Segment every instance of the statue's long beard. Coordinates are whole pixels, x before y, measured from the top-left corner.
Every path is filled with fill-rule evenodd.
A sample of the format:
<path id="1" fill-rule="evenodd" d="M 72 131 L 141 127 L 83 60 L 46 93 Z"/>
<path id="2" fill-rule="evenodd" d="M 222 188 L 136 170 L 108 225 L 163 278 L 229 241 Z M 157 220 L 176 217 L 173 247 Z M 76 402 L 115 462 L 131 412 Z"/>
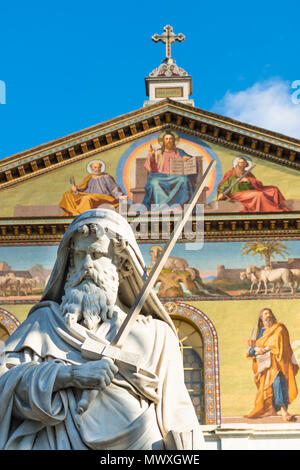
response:
<path id="1" fill-rule="evenodd" d="M 117 299 L 118 287 L 118 274 L 115 267 L 111 262 L 108 266 L 106 261 L 98 270 L 90 269 L 86 271 L 77 272 L 71 268 L 68 274 L 65 289 L 65 294 L 62 299 L 60 307 L 63 315 L 69 314 L 74 315 L 77 321 L 82 321 L 85 326 L 92 330 L 101 322 L 113 316 L 115 304 Z"/>

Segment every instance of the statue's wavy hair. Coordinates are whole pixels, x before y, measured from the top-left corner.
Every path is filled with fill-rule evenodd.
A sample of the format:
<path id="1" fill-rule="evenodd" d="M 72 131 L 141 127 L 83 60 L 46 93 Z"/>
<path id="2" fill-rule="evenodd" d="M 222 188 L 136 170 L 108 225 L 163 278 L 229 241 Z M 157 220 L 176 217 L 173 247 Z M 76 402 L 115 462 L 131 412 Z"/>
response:
<path id="1" fill-rule="evenodd" d="M 94 223 L 86 224 L 79 227 L 75 233 L 79 233 L 86 237 L 92 234 L 99 238 L 106 233 L 112 241 L 114 245 L 114 249 L 115 257 L 114 261 L 119 267 L 124 257 L 124 253 L 126 250 L 127 242 L 123 240 L 116 234 L 111 235 L 108 228 L 104 228 L 98 224 Z M 69 247 L 69 267 L 74 267 L 74 233 L 70 240 Z"/>

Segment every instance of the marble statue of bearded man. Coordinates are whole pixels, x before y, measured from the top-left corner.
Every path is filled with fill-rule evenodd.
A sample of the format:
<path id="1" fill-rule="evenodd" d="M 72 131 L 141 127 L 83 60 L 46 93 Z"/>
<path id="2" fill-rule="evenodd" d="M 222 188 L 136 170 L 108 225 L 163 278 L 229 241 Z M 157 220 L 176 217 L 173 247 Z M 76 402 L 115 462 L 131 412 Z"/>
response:
<path id="1" fill-rule="evenodd" d="M 108 344 L 113 340 L 144 282 L 144 263 L 133 233 L 127 221 L 113 210 L 95 209 L 83 213 L 73 220 L 60 243 L 54 268 L 41 300 L 29 313 L 27 318 L 7 341 L 5 359 L 1 367 L 0 448 L 12 450 L 21 449 L 136 450 L 165 449 L 164 439 L 171 430 L 184 433 L 193 430 L 195 449 L 205 448 L 203 438 L 188 392 L 184 384 L 182 360 L 173 323 L 154 292 L 149 295 L 123 346 L 127 353 L 135 353 L 140 358 L 139 368 L 135 371 L 124 363 L 105 357 L 93 360 L 83 357 L 80 349 L 85 336 L 95 335 Z M 80 414 L 78 404 L 86 390 L 92 390 L 93 397 L 84 413 Z M 82 333 L 77 334 L 74 324 L 78 326 Z M 183 444 L 184 449 L 191 448 Z"/>

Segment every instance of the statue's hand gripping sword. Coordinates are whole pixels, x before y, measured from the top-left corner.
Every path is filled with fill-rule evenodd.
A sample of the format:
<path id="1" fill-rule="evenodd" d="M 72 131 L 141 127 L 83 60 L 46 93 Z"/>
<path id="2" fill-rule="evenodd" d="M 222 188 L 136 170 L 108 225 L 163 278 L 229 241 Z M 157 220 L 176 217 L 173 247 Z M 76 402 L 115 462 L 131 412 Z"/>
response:
<path id="1" fill-rule="evenodd" d="M 156 262 L 130 310 L 115 337 L 111 343 L 106 342 L 82 326 L 76 323 L 69 325 L 69 328 L 77 338 L 84 342 L 81 347 L 81 352 L 83 357 L 90 360 L 98 360 L 104 357 L 108 357 L 121 364 L 122 363 L 132 370 L 137 371 L 139 367 L 139 357 L 133 353 L 126 352 L 125 350 L 121 349 L 132 327 L 159 275 L 164 265 L 180 235 L 183 228 L 190 216 L 205 186 L 206 180 L 216 162 L 212 160 L 205 171 L 196 189 L 192 198 L 187 206 L 182 218 L 177 222 L 170 238 Z M 83 413 L 88 407 L 90 401 L 97 391 L 91 390 L 84 390 L 80 401 L 78 405 L 78 412 Z"/>

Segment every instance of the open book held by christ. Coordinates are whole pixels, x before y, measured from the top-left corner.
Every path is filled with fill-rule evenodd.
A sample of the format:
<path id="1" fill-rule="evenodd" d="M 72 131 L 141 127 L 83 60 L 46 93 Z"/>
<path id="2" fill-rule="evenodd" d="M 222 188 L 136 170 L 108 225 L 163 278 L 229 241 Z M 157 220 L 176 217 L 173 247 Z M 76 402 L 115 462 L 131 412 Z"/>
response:
<path id="1" fill-rule="evenodd" d="M 175 158 L 171 158 L 170 161 L 170 175 L 192 175 L 197 174 L 197 166 L 196 157 L 192 157 L 188 160 L 184 161 L 183 159 Z"/>

